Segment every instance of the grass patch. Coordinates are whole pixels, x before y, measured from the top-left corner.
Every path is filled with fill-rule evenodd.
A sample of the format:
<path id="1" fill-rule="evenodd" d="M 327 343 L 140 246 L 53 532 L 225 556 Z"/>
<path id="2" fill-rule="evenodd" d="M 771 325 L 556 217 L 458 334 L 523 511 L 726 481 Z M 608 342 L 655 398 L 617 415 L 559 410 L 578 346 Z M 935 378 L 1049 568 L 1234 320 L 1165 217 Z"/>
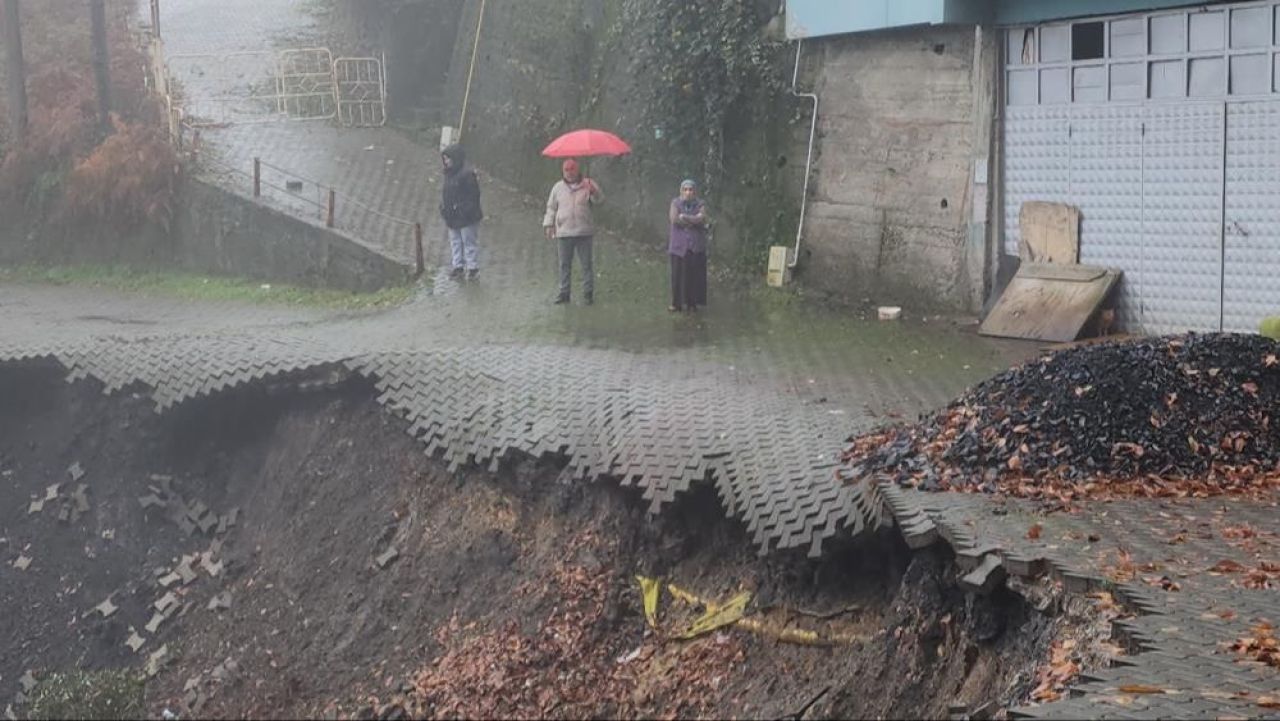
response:
<path id="1" fill-rule="evenodd" d="M 94 287 L 139 293 L 163 295 L 195 300 L 237 301 L 266 304 L 350 310 L 370 310 L 392 307 L 411 299 L 417 290 L 415 285 L 394 286 L 372 293 L 354 293 L 340 290 L 308 288 L 246 279 L 163 271 L 146 271 L 124 266 L 78 265 L 72 266 L 24 266 L 0 267 L 0 281 L 6 281 Z"/>
<path id="2" fill-rule="evenodd" d="M 132 719 L 145 717 L 145 681 L 137 670 L 112 670 L 110 671 L 56 673 L 39 682 L 29 703 L 27 714 L 31 719 Z"/>

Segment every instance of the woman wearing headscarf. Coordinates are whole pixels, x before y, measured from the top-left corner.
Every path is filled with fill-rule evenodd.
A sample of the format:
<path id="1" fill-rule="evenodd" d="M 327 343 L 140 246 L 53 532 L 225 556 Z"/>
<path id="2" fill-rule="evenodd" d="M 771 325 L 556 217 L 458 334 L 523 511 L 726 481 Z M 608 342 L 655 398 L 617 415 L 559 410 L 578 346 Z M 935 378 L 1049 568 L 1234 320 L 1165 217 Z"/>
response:
<path id="1" fill-rule="evenodd" d="M 693 311 L 706 304 L 707 292 L 707 226 L 708 220 L 705 203 L 698 197 L 696 183 L 692 180 L 685 180 L 681 183 L 679 196 L 672 200 L 669 210 L 670 231 L 668 251 L 671 271 L 671 304 L 667 310 L 674 312 L 684 310 Z"/>

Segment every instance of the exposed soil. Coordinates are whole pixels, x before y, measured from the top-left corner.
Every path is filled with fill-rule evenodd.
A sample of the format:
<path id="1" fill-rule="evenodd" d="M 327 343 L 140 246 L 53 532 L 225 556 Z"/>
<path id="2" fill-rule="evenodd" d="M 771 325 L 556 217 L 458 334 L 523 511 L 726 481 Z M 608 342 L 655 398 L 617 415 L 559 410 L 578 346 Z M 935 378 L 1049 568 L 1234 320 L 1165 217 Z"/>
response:
<path id="1" fill-rule="evenodd" d="M 1280 487 L 1280 426 L 1270 417 L 1280 398 L 1280 343 L 1257 336 L 1230 334 L 1188 335 L 1076 346 L 1018 366 L 975 387 L 940 412 L 916 424 L 881 430 L 853 440 L 845 455 L 852 477 L 877 476 L 926 490 L 965 490 L 1062 499 L 1124 495 L 1174 497 L 1248 493 Z"/>
<path id="2" fill-rule="evenodd" d="M 1068 627 L 1090 628 L 1088 614 L 1042 614 L 1008 589 L 982 599 L 961 592 L 950 556 L 942 548 L 912 555 L 891 531 L 856 546 L 831 549 L 821 562 L 783 554 L 760 559 L 737 523 L 725 521 L 711 492 L 694 493 L 661 518 L 647 518 L 638 499 L 613 486 L 558 485 L 559 465 L 525 460 L 507 464 L 498 474 L 445 472 L 375 401 L 372 387 L 334 372 L 225 394 L 158 417 L 140 394 L 105 396 L 90 382 L 65 383 L 55 368 L 10 366 L 0 372 L 0 586 L 0 708 L 15 696 L 24 672 L 154 666 L 147 690 L 149 712 L 218 717 L 376 716 L 749 717 L 945 716 L 953 704 L 991 712 L 1028 698 L 1054 641 Z M 646 628 L 637 575 L 660 577 L 700 597 L 720 602 L 743 590 L 753 593 L 746 613 L 757 629 L 734 626 L 683 642 L 671 638 L 701 610 L 664 593 L 657 632 Z M 87 485 L 88 512 L 59 522 L 62 509 L 73 515 L 78 484 Z M 64 484 L 43 510 L 27 513 L 52 483 Z M 107 619 L 92 609 L 109 597 L 117 608 Z M 155 633 L 146 630 L 159 602 L 166 607 Z M 137 654 L 124 645 L 134 632 L 145 641 Z M 76 484 L 67 471 L 77 462 L 86 475 Z M 173 578 L 189 564 L 194 579 Z"/>

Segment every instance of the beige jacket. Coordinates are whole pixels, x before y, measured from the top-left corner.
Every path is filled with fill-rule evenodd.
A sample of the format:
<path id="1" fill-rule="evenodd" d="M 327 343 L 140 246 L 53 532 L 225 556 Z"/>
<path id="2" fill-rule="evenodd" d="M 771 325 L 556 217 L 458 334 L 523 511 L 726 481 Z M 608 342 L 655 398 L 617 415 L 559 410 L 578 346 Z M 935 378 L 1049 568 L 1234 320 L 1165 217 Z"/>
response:
<path id="1" fill-rule="evenodd" d="M 544 227 L 554 228 L 554 235 L 558 238 L 588 236 L 594 235 L 594 227 L 592 206 L 604 201 L 598 185 L 591 181 L 593 192 L 589 192 L 585 180 L 572 187 L 562 179 L 553 186 L 548 201 L 543 223 Z"/>

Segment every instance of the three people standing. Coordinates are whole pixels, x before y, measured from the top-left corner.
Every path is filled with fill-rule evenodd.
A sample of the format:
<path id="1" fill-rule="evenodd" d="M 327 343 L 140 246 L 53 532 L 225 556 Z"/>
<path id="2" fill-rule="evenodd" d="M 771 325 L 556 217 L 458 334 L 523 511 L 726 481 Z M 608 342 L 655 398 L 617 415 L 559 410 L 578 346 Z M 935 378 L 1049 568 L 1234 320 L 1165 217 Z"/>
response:
<path id="1" fill-rule="evenodd" d="M 466 155 L 462 146 L 454 144 L 441 151 L 444 170 L 444 180 L 440 213 L 447 227 L 452 251 L 452 278 L 461 279 L 465 271 L 467 279 L 474 280 L 478 274 L 478 236 L 479 224 L 483 217 L 480 201 L 480 189 L 474 169 L 466 164 Z"/>
<path id="2" fill-rule="evenodd" d="M 697 186 L 693 180 L 686 180 L 681 183 L 679 195 L 672 200 L 669 209 L 670 230 L 668 252 L 670 262 L 671 298 L 670 313 L 685 310 L 692 312 L 707 304 L 707 226 L 708 220 L 705 203 L 697 196 Z"/>
<path id="3" fill-rule="evenodd" d="M 594 234 L 593 207 L 604 200 L 598 185 L 592 179 L 582 177 L 578 163 L 573 159 L 566 159 L 562 166 L 562 178 L 551 189 L 543 222 L 546 238 L 558 240 L 559 286 L 556 304 L 570 303 L 571 293 L 573 256 L 577 254 L 583 276 L 583 300 L 588 306 L 594 303 L 593 238 Z"/>

